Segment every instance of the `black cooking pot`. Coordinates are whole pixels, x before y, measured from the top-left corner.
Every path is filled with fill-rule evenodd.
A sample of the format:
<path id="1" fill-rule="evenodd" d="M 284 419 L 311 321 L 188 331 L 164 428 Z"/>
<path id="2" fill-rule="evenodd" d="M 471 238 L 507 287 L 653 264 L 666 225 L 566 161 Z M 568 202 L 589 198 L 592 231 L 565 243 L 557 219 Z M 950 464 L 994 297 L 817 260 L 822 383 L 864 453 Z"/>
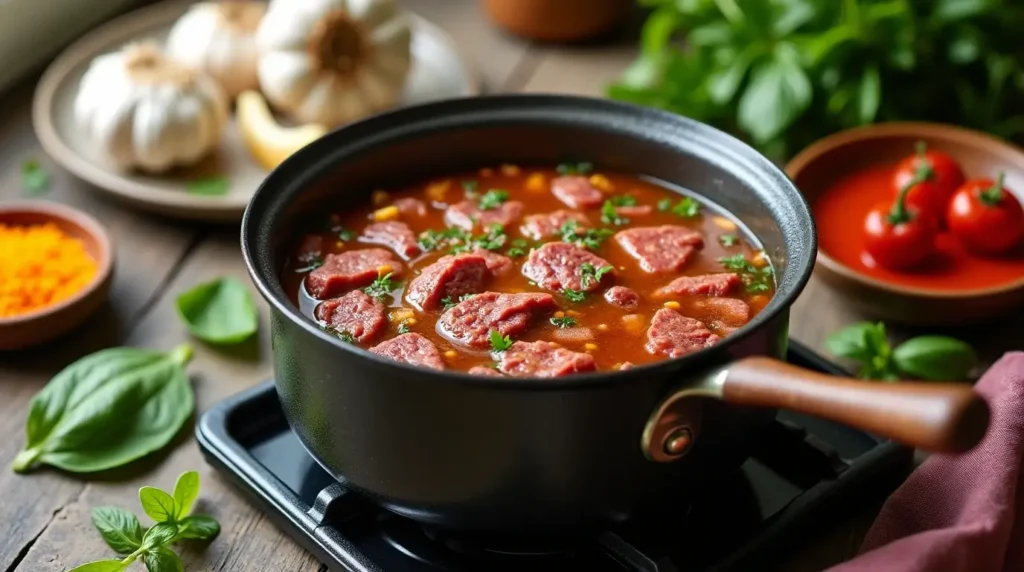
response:
<path id="1" fill-rule="evenodd" d="M 271 173 L 250 202 L 242 224 L 242 247 L 251 275 L 272 309 L 272 338 L 276 384 L 289 422 L 307 449 L 334 476 L 394 512 L 427 523 L 460 530 L 560 534 L 677 506 L 676 502 L 701 491 L 702 484 L 743 463 L 778 406 L 820 415 L 932 450 L 959 451 L 971 447 L 984 433 L 988 420 L 986 404 L 965 385 L 875 384 L 816 375 L 779 362 L 786 349 L 789 308 L 810 276 L 816 250 L 815 228 L 806 202 L 781 170 L 742 142 L 699 122 L 663 112 L 603 100 L 554 96 L 500 96 L 448 101 L 394 111 L 337 130 L 299 151 Z M 694 354 L 621 372 L 603 372 L 550 380 L 481 377 L 418 368 L 385 359 L 334 338 L 300 313 L 282 287 L 278 276 L 303 230 L 315 226 L 331 208 L 367 201 L 371 190 L 495 163 L 556 163 L 569 159 L 593 161 L 603 168 L 643 174 L 694 191 L 738 216 L 763 246 L 777 271 L 778 291 L 764 311 L 718 345 Z"/>

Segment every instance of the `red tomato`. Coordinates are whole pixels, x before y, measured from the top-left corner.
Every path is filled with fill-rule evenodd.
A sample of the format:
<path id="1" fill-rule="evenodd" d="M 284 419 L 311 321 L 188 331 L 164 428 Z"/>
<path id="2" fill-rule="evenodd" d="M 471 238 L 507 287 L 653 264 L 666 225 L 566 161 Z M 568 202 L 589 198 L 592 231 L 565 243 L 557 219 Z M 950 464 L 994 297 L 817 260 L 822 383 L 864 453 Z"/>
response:
<path id="1" fill-rule="evenodd" d="M 965 180 L 964 174 L 954 159 L 945 153 L 928 150 L 925 142 L 918 142 L 915 155 L 906 158 L 898 164 L 894 177 L 894 187 L 897 194 L 907 184 L 916 177 L 923 179 L 912 187 L 906 200 L 907 205 L 927 214 L 939 221 L 943 219 L 952 196 Z"/>
<path id="2" fill-rule="evenodd" d="M 877 205 L 869 212 L 865 220 L 864 229 L 866 236 L 865 248 L 878 265 L 888 269 L 898 270 L 916 266 L 925 260 L 934 251 L 934 241 L 937 233 L 936 224 L 928 215 L 915 211 L 908 213 L 909 219 L 894 224 L 891 218 L 893 207 L 892 203 L 884 202 Z"/>
<path id="3" fill-rule="evenodd" d="M 1003 186 L 1003 177 L 1001 173 L 996 181 L 989 179 L 981 179 L 968 181 L 956 192 L 949 206 L 946 218 L 948 228 L 968 249 L 985 254 L 999 254 L 1016 246 L 1024 235 L 1024 209 L 1011 191 Z"/>

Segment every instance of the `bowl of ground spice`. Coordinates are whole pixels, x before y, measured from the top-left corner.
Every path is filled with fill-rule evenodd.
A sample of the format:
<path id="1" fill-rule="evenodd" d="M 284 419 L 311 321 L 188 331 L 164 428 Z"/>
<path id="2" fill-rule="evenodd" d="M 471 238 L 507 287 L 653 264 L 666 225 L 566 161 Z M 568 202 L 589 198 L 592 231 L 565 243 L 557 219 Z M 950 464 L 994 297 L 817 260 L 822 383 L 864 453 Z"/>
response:
<path id="1" fill-rule="evenodd" d="M 109 291 L 113 265 L 113 248 L 105 229 L 91 216 L 66 206 L 46 201 L 21 201 L 0 204 L 0 350 L 19 349 L 49 341 L 68 332 L 86 320 L 105 300 Z"/>

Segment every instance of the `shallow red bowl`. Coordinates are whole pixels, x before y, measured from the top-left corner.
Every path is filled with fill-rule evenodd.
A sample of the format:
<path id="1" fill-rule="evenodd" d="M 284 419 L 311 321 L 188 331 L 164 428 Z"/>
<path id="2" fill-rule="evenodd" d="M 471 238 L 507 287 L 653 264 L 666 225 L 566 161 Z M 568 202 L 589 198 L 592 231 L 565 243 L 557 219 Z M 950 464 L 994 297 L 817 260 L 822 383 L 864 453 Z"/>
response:
<path id="1" fill-rule="evenodd" d="M 839 179 L 868 168 L 893 165 L 912 152 L 917 141 L 925 141 L 930 148 L 948 153 L 958 161 L 968 178 L 993 177 L 999 172 L 1005 172 L 1007 188 L 1024 190 L 1024 151 L 1006 142 L 982 133 L 947 125 L 923 123 L 884 123 L 844 131 L 819 140 L 801 152 L 788 163 L 786 171 L 813 206 L 818 198 Z M 918 325 L 954 325 L 978 322 L 1000 316 L 1024 304 L 1024 277 L 989 287 L 956 290 L 909 286 L 882 280 L 836 260 L 821 245 L 820 240 L 814 273 L 842 294 L 863 313 L 882 319 Z"/>

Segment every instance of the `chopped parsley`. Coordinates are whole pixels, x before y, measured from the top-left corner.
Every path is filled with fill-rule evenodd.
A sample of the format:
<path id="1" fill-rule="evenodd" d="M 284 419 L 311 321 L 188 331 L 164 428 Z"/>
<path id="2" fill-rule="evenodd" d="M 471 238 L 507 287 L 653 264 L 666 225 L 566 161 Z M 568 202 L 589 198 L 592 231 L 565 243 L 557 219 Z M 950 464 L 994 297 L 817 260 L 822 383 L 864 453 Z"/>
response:
<path id="1" fill-rule="evenodd" d="M 443 297 L 441 301 L 444 310 L 448 310 L 456 305 L 456 303 L 450 295 Z"/>
<path id="2" fill-rule="evenodd" d="M 310 272 L 322 266 L 324 262 L 323 258 L 317 253 L 308 253 L 299 257 L 298 262 L 302 265 L 296 269 L 295 272 L 300 273 Z"/>
<path id="3" fill-rule="evenodd" d="M 621 226 L 629 223 L 630 219 L 620 215 L 617 211 L 615 204 L 610 200 L 606 200 L 603 204 L 601 211 L 601 222 L 608 225 Z"/>
<path id="4" fill-rule="evenodd" d="M 498 330 L 490 330 L 490 343 L 491 347 L 494 352 L 503 352 L 512 346 L 513 342 L 508 335 L 502 336 Z"/>
<path id="5" fill-rule="evenodd" d="M 749 261 L 741 254 L 738 254 L 733 256 L 720 258 L 719 261 L 722 265 L 726 269 L 739 274 L 745 285 L 746 289 L 749 293 L 765 293 L 770 291 L 773 283 L 773 268 L 769 265 L 759 268 Z"/>
<path id="6" fill-rule="evenodd" d="M 565 316 L 563 317 L 553 317 L 550 319 L 550 323 L 555 326 L 559 328 L 567 328 L 575 326 L 577 323 L 575 319 L 569 316 Z"/>
<path id="7" fill-rule="evenodd" d="M 450 228 L 440 231 L 430 229 L 420 234 L 418 241 L 419 246 L 425 251 L 440 250 L 446 247 L 461 244 L 471 239 L 471 232 L 458 228 Z"/>
<path id="8" fill-rule="evenodd" d="M 657 206 L 658 211 L 662 212 L 666 212 L 670 210 L 672 205 L 671 199 L 662 199 L 658 201 Z"/>
<path id="9" fill-rule="evenodd" d="M 720 236 L 718 240 L 722 246 L 729 247 L 739 244 L 739 239 L 737 235 L 731 234 L 726 234 Z"/>
<path id="10" fill-rule="evenodd" d="M 366 294 L 379 300 L 383 300 L 390 296 L 392 291 L 397 288 L 397 284 L 393 284 L 391 277 L 393 273 L 388 273 L 383 276 L 381 276 L 376 279 L 368 286 L 363 289 Z"/>
<path id="11" fill-rule="evenodd" d="M 590 174 L 593 170 L 593 164 L 588 162 L 581 162 L 577 163 L 564 163 L 557 166 L 556 171 L 561 175 L 585 175 Z"/>
<path id="12" fill-rule="evenodd" d="M 583 263 L 580 268 L 581 286 L 586 289 L 591 283 L 599 283 L 604 275 L 613 270 L 612 266 L 607 266 L 600 268 L 595 268 L 591 263 Z"/>
<path id="13" fill-rule="evenodd" d="M 410 329 L 407 323 L 403 321 L 398 326 L 397 330 L 398 334 L 405 334 L 410 332 Z"/>
<path id="14" fill-rule="evenodd" d="M 562 236 L 562 241 L 579 245 L 592 250 L 596 250 L 606 238 L 614 234 L 614 231 L 607 229 L 587 229 L 580 232 L 579 223 L 575 220 L 568 220 L 560 227 L 559 231 Z"/>
<path id="15" fill-rule="evenodd" d="M 481 197 L 478 205 L 481 210 L 491 210 L 499 207 L 508 200 L 509 194 L 507 190 L 494 189 L 489 190 Z"/>
<path id="16" fill-rule="evenodd" d="M 356 343 L 354 336 L 350 333 L 346 331 L 341 331 L 336 334 L 341 340 L 347 343 L 354 344 Z"/>
<path id="17" fill-rule="evenodd" d="M 474 237 L 468 233 L 465 235 L 465 239 L 461 244 L 457 244 L 452 247 L 450 251 L 453 254 L 469 252 L 478 248 L 491 251 L 496 251 L 503 247 L 508 239 L 503 227 L 496 223 L 489 226 L 486 231 L 486 234 Z"/>
<path id="18" fill-rule="evenodd" d="M 511 247 L 505 253 L 510 257 L 521 257 L 526 255 L 526 252 L 529 247 L 529 242 L 524 239 L 521 238 L 511 241 Z"/>
<path id="19" fill-rule="evenodd" d="M 478 193 L 478 182 L 475 180 L 465 180 L 461 182 L 465 197 L 468 199 L 473 199 L 477 197 Z"/>
<path id="20" fill-rule="evenodd" d="M 587 295 L 585 291 L 567 289 L 563 289 L 561 293 L 565 298 L 571 302 L 578 303 L 583 302 L 586 298 Z"/>
<path id="21" fill-rule="evenodd" d="M 701 206 L 700 203 L 691 197 L 684 197 L 669 209 L 661 209 L 662 204 L 659 201 L 659 210 L 671 210 L 672 213 L 682 218 L 693 218 L 699 215 L 701 210 Z"/>
<path id="22" fill-rule="evenodd" d="M 337 232 L 338 232 L 338 238 L 342 241 L 346 242 L 350 241 L 355 237 L 355 233 L 352 231 L 344 228 L 340 228 Z"/>
<path id="23" fill-rule="evenodd" d="M 610 198 L 609 201 L 613 205 L 618 207 L 625 206 L 637 206 L 637 200 L 635 196 L 631 195 L 619 195 Z"/>

